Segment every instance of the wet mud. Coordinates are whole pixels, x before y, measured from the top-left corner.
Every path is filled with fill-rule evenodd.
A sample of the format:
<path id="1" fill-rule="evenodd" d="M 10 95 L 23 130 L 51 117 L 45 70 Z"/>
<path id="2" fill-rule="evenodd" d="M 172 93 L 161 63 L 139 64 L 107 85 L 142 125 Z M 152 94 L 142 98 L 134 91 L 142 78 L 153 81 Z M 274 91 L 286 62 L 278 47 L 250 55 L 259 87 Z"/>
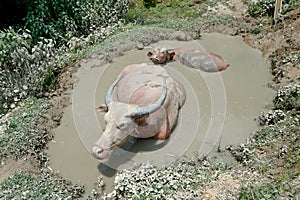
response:
<path id="1" fill-rule="evenodd" d="M 54 142 L 50 143 L 49 147 L 51 166 L 54 170 L 58 170 L 62 176 L 76 183 L 82 184 L 87 187 L 87 194 L 91 191 L 99 175 L 103 176 L 107 192 L 111 191 L 116 170 L 127 168 L 142 162 L 151 161 L 160 165 L 167 165 L 184 156 L 191 157 L 194 153 L 207 154 L 217 145 L 224 146 L 244 142 L 251 132 L 257 130 L 258 126 L 254 119 L 265 107 L 269 102 L 274 92 L 266 86 L 272 80 L 269 71 L 269 64 L 262 57 L 261 52 L 246 45 L 241 38 L 219 34 L 204 34 L 201 40 L 191 41 L 161 41 L 146 47 L 142 50 L 131 51 L 120 57 L 110 64 L 101 65 L 94 59 L 83 62 L 76 75 L 77 81 L 71 94 L 72 104 L 65 108 L 63 117 L 60 126 L 53 130 L 55 135 Z M 230 63 L 230 67 L 221 73 L 208 73 L 186 67 L 177 63 L 169 63 L 163 66 L 174 77 L 184 85 L 187 95 L 187 99 L 180 113 L 176 127 L 170 138 L 164 141 L 158 141 L 151 139 L 138 139 L 132 147 L 117 148 L 108 160 L 100 161 L 93 158 L 90 153 L 92 146 L 102 133 L 105 125 L 102 115 L 96 112 L 96 108 L 103 103 L 106 90 L 124 67 L 130 64 L 146 62 L 150 62 L 146 54 L 152 46 L 174 48 L 178 47 L 198 49 L 205 49 L 220 55 Z"/>

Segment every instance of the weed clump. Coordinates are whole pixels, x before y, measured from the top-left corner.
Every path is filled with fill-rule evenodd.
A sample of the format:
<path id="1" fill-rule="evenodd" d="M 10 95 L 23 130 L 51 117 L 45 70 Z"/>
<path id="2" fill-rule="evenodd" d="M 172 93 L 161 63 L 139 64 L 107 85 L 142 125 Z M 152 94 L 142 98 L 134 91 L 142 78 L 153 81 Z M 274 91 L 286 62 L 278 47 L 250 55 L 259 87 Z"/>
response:
<path id="1" fill-rule="evenodd" d="M 273 14 L 275 6 L 275 0 L 261 0 L 255 3 L 251 3 L 248 8 L 249 10 L 250 15 L 254 17 L 259 17 L 267 15 L 271 16 Z"/>
<path id="2" fill-rule="evenodd" d="M 29 154 L 38 156 L 45 147 L 45 146 L 52 138 L 51 134 L 45 134 L 39 131 L 37 127 L 37 121 L 41 116 L 43 112 L 48 106 L 45 99 L 40 99 L 30 98 L 23 102 L 23 108 L 20 109 L 18 113 L 14 114 L 10 117 L 0 123 L 0 128 L 2 129 L 2 133 L 0 133 L 0 158 L 5 157 L 12 157 L 17 159 Z"/>
<path id="3" fill-rule="evenodd" d="M 56 89 L 57 77 L 64 66 L 73 62 L 71 56 L 75 57 L 86 45 L 90 45 L 103 40 L 112 34 L 121 26 L 124 20 L 122 18 L 127 11 L 128 5 L 128 0 L 106 1 L 93 1 L 91 0 L 82 2 L 73 0 L 67 2 L 60 0 L 51 1 L 49 0 L 33 0 L 35 1 L 20 0 L 20 3 L 26 7 L 27 13 L 24 26 L 12 27 L 0 31 L 0 118 L 11 109 L 15 108 L 20 101 L 31 96 L 36 96 L 41 93 L 50 92 Z"/>
<path id="4" fill-rule="evenodd" d="M 76 185 L 72 185 L 69 181 L 64 180 L 51 174 L 43 169 L 39 175 L 34 176 L 26 172 L 18 172 L 6 179 L 0 183 L 0 199 L 77 199 L 81 197 L 84 191 L 84 187 Z"/>
<path id="5" fill-rule="evenodd" d="M 294 110 L 300 111 L 300 85 L 294 84 L 296 85 L 288 85 L 283 87 L 278 91 L 274 101 L 273 100 L 276 109 L 280 109 L 285 111 Z"/>
<path id="6" fill-rule="evenodd" d="M 271 16 L 274 14 L 275 6 L 275 0 L 260 0 L 249 4 L 248 8 L 249 14 L 253 17 Z M 283 0 L 282 3 L 282 14 L 284 14 L 289 11 L 298 7 L 299 9 L 300 5 L 300 4 L 299 0 Z"/>
<path id="7" fill-rule="evenodd" d="M 10 109 L 15 108 L 18 103 L 29 96 L 33 96 L 45 89 L 48 92 L 48 86 L 40 84 L 44 80 L 47 73 L 54 65 L 53 57 L 56 52 L 55 47 L 55 40 L 42 38 L 37 44 L 33 45 L 30 30 L 22 30 L 16 31 L 10 27 L 8 30 L 0 32 L 0 84 L 1 91 L 0 96 L 0 117 Z"/>

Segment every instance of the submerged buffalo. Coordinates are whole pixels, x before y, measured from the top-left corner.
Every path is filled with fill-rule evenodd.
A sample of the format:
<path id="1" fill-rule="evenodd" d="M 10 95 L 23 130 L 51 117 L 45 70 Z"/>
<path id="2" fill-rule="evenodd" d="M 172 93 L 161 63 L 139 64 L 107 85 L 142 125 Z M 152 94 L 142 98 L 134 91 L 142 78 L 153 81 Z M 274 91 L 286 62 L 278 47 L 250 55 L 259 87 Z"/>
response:
<path id="1" fill-rule="evenodd" d="M 199 69 L 206 72 L 216 72 L 225 70 L 229 65 L 226 60 L 225 60 L 220 56 L 211 52 L 205 51 L 196 50 L 179 48 L 172 49 L 168 49 L 162 48 L 163 49 L 156 48 L 152 51 L 148 52 L 147 56 L 151 58 L 149 59 L 155 64 L 163 64 L 167 62 L 172 61 L 178 62 L 184 65 L 192 68 Z"/>
<path id="2" fill-rule="evenodd" d="M 105 103 L 99 107 L 99 111 L 105 113 L 104 118 L 106 122 L 106 128 L 102 135 L 95 144 L 92 150 L 92 154 L 99 159 L 107 158 L 109 154 L 115 146 L 119 146 L 123 144 L 132 137 L 145 138 L 165 139 L 169 137 L 176 123 L 179 110 L 185 102 L 186 94 L 182 85 L 167 73 L 165 69 L 158 65 L 148 64 L 143 63 L 127 66 L 113 83 L 108 90 L 105 99 Z M 113 92 L 116 85 L 117 86 L 116 99 L 118 100 L 113 100 Z"/>

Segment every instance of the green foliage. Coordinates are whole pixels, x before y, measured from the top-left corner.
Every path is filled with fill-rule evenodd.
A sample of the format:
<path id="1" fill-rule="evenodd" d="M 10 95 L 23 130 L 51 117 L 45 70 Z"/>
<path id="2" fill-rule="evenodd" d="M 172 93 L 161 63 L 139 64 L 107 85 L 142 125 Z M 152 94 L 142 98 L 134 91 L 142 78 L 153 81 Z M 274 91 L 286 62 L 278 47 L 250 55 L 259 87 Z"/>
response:
<path id="1" fill-rule="evenodd" d="M 259 0 L 258 2 L 252 3 L 248 6 L 248 9 L 251 16 L 256 17 L 267 15 L 271 16 L 273 14 L 275 6 L 275 0 Z"/>
<path id="2" fill-rule="evenodd" d="M 279 193 L 283 191 L 284 190 L 282 186 L 282 185 L 274 183 L 264 183 L 260 185 L 251 185 L 246 187 L 242 187 L 240 190 L 238 199 L 243 200 L 270 200 L 268 199 L 276 200 L 278 199 Z"/>
<path id="3" fill-rule="evenodd" d="M 248 9 L 249 12 L 251 16 L 255 17 L 259 17 L 267 15 L 271 16 L 274 14 L 275 4 L 275 0 L 260 0 L 256 2 L 249 4 Z M 282 4 L 282 14 L 284 14 L 291 10 L 296 9 L 300 7 L 300 0 L 289 0 L 287 1 L 283 1 Z"/>
<path id="4" fill-rule="evenodd" d="M 127 10 L 128 0 L 119 0 L 101 1 L 87 0 L 89 1 L 63 0 L 19 0 L 19 3 L 26 7 L 27 11 L 27 15 L 25 19 L 25 25 L 26 29 L 22 28 L 18 30 L 10 27 L 6 30 L 0 31 L 0 117 L 10 109 L 16 107 L 19 101 L 29 96 L 35 95 L 39 93 L 53 90 L 56 86 L 56 79 L 60 69 L 69 51 L 75 54 L 89 44 L 90 45 L 97 41 L 102 40 L 113 33 L 122 22 L 121 18 Z M 68 46 L 68 50 L 65 46 Z"/>
<path id="5" fill-rule="evenodd" d="M 282 14 L 288 13 L 287 12 L 292 10 L 295 9 L 300 8 L 300 0 L 290 0 L 287 2 L 289 3 L 283 6 Z"/>
<path id="6" fill-rule="evenodd" d="M 180 198 L 185 199 L 193 198 L 196 199 L 200 199 L 199 191 L 198 188 L 207 184 L 219 175 L 215 173 L 203 165 L 210 163 L 204 159 L 195 156 L 195 158 L 189 161 L 181 160 L 179 163 L 175 163 L 165 168 L 161 169 L 150 163 L 145 163 L 136 168 L 125 170 L 118 174 L 115 179 L 115 184 L 114 191 L 110 194 L 112 199 L 171 199 L 172 197 L 176 199 Z M 181 196 L 176 198 L 176 193 L 188 194 L 189 195 Z M 221 172 L 223 167 L 222 164 L 219 166 L 215 166 L 218 168 L 217 171 Z"/>
<path id="7" fill-rule="evenodd" d="M 35 43 L 40 37 L 53 38 L 57 41 L 66 42 L 73 36 L 78 36 L 87 35 L 101 27 L 105 27 L 118 22 L 127 11 L 128 4 L 128 0 L 101 1 L 87 0 L 67 0 L 69 1 L 61 0 L 36 0 L 32 1 L 28 0 L 21 0 L 27 7 L 28 12 L 25 21 L 25 27 L 31 31 Z"/>
<path id="8" fill-rule="evenodd" d="M 296 85 L 288 85 L 283 87 L 278 91 L 274 101 L 273 100 L 276 109 L 281 109 L 286 111 L 294 109 L 299 111 L 300 109 L 300 85 Z"/>
<path id="9" fill-rule="evenodd" d="M 191 19 L 199 16 L 202 5 L 200 4 L 195 4 L 194 1 L 190 0 L 186 1 L 175 0 L 173 1 L 163 1 L 159 3 L 154 1 L 150 1 L 152 2 L 152 6 L 147 6 L 142 8 L 138 7 L 136 7 L 130 8 L 126 17 L 127 22 L 132 22 L 136 23 L 141 24 L 147 21 L 160 21 L 160 19 L 166 20 L 183 19 Z"/>
<path id="10" fill-rule="evenodd" d="M 126 21 L 131 23 L 138 24 L 156 26 L 160 27 L 173 29 L 177 30 L 192 31 L 199 31 L 200 27 L 204 29 L 210 26 L 221 24 L 227 24 L 232 23 L 232 17 L 228 16 L 224 16 L 222 17 L 211 14 L 208 14 L 204 16 L 201 16 L 206 10 L 208 6 L 213 6 L 219 2 L 214 0 L 206 1 L 195 1 L 191 0 L 185 1 L 178 1 L 180 0 L 171 1 L 161 1 L 157 3 L 155 7 L 151 7 L 147 9 L 143 7 L 137 5 L 136 7 L 132 6 L 129 10 L 126 16 Z"/>
<path id="11" fill-rule="evenodd" d="M 0 34 L 0 64 L 1 68 L 7 68 L 24 67 L 29 65 L 30 64 L 28 60 L 23 58 L 28 56 L 30 50 L 31 42 L 31 37 L 30 32 L 26 30 L 22 32 L 23 31 L 17 31 L 17 33 L 14 29 L 10 28 L 6 31 L 1 31 Z"/>
<path id="12" fill-rule="evenodd" d="M 20 158 L 27 154 L 37 154 L 44 148 L 47 143 L 51 138 L 51 135 L 42 133 L 39 132 L 36 126 L 36 122 L 39 118 L 42 112 L 47 108 L 47 102 L 43 99 L 36 99 L 32 98 L 24 101 L 24 107 L 17 113 L 12 116 L 0 125 L 0 127 L 2 130 L 0 144 L 0 157 L 11 156 L 15 158 Z"/>
<path id="13" fill-rule="evenodd" d="M 44 79 L 41 82 L 41 84 L 40 82 L 42 89 L 43 87 L 43 91 L 52 91 L 56 89 L 57 80 L 57 76 L 58 72 L 53 69 L 48 70 L 44 75 Z"/>
<path id="14" fill-rule="evenodd" d="M 52 40 L 43 38 L 33 46 L 32 41 L 31 32 L 28 30 L 20 30 L 16 31 L 11 28 L 4 31 L 0 31 L 0 103 L 0 116 L 5 113 L 8 109 L 15 107 L 17 103 L 29 95 L 33 95 L 41 91 L 43 89 L 37 85 L 44 79 L 44 74 L 51 68 L 53 64 L 52 60 L 55 53 L 55 42 Z"/>
<path id="15" fill-rule="evenodd" d="M 42 170 L 40 175 L 34 176 L 30 175 L 29 173 L 19 172 L 16 173 L 2 182 L 0 184 L 0 199 L 51 199 L 55 200 L 56 199 L 77 199 L 83 195 L 84 189 L 80 186 L 75 185 L 73 186 L 68 182 L 58 177 L 54 178 L 54 176 L 50 174 L 45 170 Z"/>
<path id="16" fill-rule="evenodd" d="M 256 26 L 252 28 L 250 32 L 253 34 L 259 34 L 261 31 L 261 27 L 257 26 Z"/>
<path id="17" fill-rule="evenodd" d="M 144 4 L 146 8 L 153 7 L 155 7 L 157 3 L 157 0 L 144 0 Z"/>

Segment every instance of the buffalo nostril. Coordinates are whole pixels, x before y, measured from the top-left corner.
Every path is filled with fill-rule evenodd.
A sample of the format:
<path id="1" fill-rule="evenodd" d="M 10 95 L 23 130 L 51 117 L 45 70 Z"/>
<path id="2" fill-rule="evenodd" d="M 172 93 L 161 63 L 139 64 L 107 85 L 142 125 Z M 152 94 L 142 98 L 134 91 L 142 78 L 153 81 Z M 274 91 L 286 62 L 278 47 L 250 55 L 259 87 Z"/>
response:
<path id="1" fill-rule="evenodd" d="M 103 152 L 103 149 L 101 149 L 96 152 L 99 154 Z"/>
<path id="2" fill-rule="evenodd" d="M 92 151 L 94 155 L 98 155 L 102 153 L 104 150 L 101 148 L 97 147 L 93 147 L 93 150 Z"/>
<path id="3" fill-rule="evenodd" d="M 150 60 L 156 64 L 157 63 L 159 63 L 159 60 L 156 58 L 150 58 Z"/>

